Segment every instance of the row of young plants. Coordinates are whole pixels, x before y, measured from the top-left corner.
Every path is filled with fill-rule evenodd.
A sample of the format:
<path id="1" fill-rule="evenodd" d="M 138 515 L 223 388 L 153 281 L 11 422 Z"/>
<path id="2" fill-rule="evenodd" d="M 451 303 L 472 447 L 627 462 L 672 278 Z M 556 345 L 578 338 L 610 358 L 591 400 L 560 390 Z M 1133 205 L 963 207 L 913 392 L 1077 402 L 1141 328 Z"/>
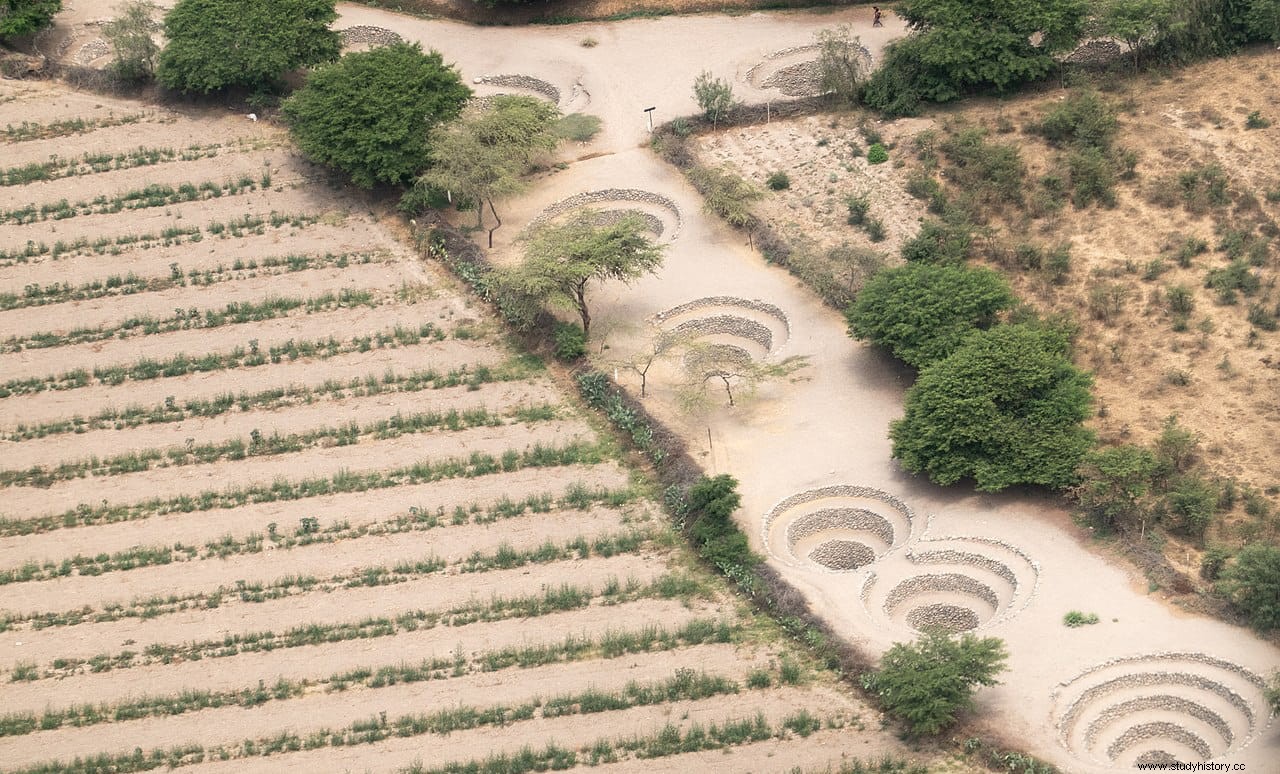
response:
<path id="1" fill-rule="evenodd" d="M 3 133 L 5 141 L 12 143 L 56 138 L 91 132 L 99 129 L 122 125 L 137 123 L 150 116 L 145 113 L 130 113 L 117 116 L 112 113 L 105 117 L 85 119 L 81 118 L 67 119 L 46 123 L 23 121 L 20 125 L 7 124 Z"/>
<path id="2" fill-rule="evenodd" d="M 447 525 L 486 524 L 530 514 L 548 513 L 557 507 L 557 500 L 548 494 L 530 496 L 518 502 L 504 496 L 486 510 L 473 502 L 470 510 L 461 505 L 455 506 L 446 523 L 444 505 L 429 514 L 416 506 L 391 520 L 351 526 L 345 519 L 321 530 L 317 520 L 305 516 L 292 534 L 281 533 L 274 522 L 267 525 L 267 534 L 253 532 L 241 540 L 229 534 L 199 547 L 176 543 L 171 546 L 135 546 L 123 551 L 86 556 L 78 554 L 60 561 L 27 562 L 17 569 L 0 572 L 0 585 L 46 580 L 74 575 L 95 576 L 108 572 L 125 571 L 142 567 L 260 553 L 268 548 L 286 550 L 317 544 L 329 544 L 371 536 L 385 537 L 408 532 L 429 530 Z M 559 508 L 584 510 L 595 503 L 618 509 L 639 495 L 632 489 L 611 490 L 601 488 L 593 491 L 580 485 L 568 491 L 558 504 Z"/>
<path id="3" fill-rule="evenodd" d="M 145 316 L 129 318 L 118 323 L 88 328 L 76 328 L 64 333 L 42 332 L 10 337 L 0 342 L 0 355 L 34 349 L 42 349 L 196 329 L 207 329 L 265 321 L 287 316 L 298 310 L 307 315 L 343 309 L 362 307 L 372 308 L 394 302 L 396 298 L 391 294 L 345 288 L 336 293 L 328 292 L 311 298 L 273 296 L 260 301 L 232 302 L 219 309 L 175 308 L 173 316 L 160 318 Z"/>
<path id="4" fill-rule="evenodd" d="M 45 162 L 36 162 L 0 169 L 0 187 L 24 185 L 31 183 L 160 164 L 175 161 L 191 161 L 216 157 L 225 146 L 216 143 L 207 145 L 191 145 L 184 149 L 176 149 L 172 147 L 141 147 L 127 152 L 87 152 L 77 157 L 60 157 L 53 155 Z"/>
<path id="5" fill-rule="evenodd" d="M 87 760 L 78 758 L 69 763 L 50 762 L 15 770 L 15 774 L 64 774 L 107 770 L 123 774 L 162 767 L 178 768 L 209 760 L 226 760 L 261 757 L 290 752 L 376 743 L 391 738 L 409 738 L 431 734 L 442 736 L 461 731 L 487 727 L 501 727 L 538 718 L 543 702 L 537 698 L 517 705 L 495 705 L 482 708 L 464 705 L 449 709 L 388 719 L 384 714 L 336 730 L 322 729 L 303 736 L 286 731 L 270 737 L 247 738 L 234 747 L 221 746 L 206 752 L 199 744 L 116 755 L 103 754 Z M 636 758 L 655 758 L 708 749 L 720 749 L 801 734 L 805 736 L 822 727 L 844 727 L 844 718 L 831 718 L 825 723 L 803 709 L 774 726 L 760 713 L 749 719 L 723 721 L 704 728 L 696 723 L 686 730 L 670 724 L 656 734 L 598 741 L 590 747 L 603 759 L 623 753 Z M 615 692 L 591 691 L 556 698 L 567 707 L 562 715 L 584 715 L 683 700 L 705 699 L 741 691 L 736 682 L 695 674 L 691 676 L 677 675 L 660 683 L 641 684 Z M 576 765 L 577 753 L 562 749 L 546 767 L 560 769 Z"/>
<path id="6" fill-rule="evenodd" d="M 184 466 L 294 453 L 321 446 L 349 446 L 364 440 L 385 440 L 442 429 L 454 432 L 479 427 L 497 427 L 509 424 L 542 422 L 556 419 L 555 405 L 543 404 L 515 407 L 503 412 L 494 412 L 482 406 L 466 410 L 430 411 L 396 415 L 363 425 L 353 422 L 338 426 L 326 426 L 295 433 L 265 435 L 254 429 L 247 439 L 237 437 L 218 442 L 196 444 L 192 438 L 187 445 L 144 449 L 104 458 L 93 456 L 74 461 L 60 463 L 57 467 L 34 466 L 24 470 L 0 470 L 0 486 L 21 486 L 48 487 L 58 482 L 87 477 L 115 476 L 163 468 Z"/>
<path id="7" fill-rule="evenodd" d="M 17 424 L 12 431 L 0 432 L 0 440 L 21 441 L 68 433 L 82 433 L 100 430 L 123 430 L 146 425 L 176 423 L 191 418 L 210 418 L 233 412 L 270 411 L 324 401 L 337 401 L 383 394 L 408 393 L 465 386 L 473 391 L 488 383 L 525 380 L 542 369 L 542 363 L 535 358 L 516 356 L 494 366 L 464 366 L 445 372 L 428 369 L 397 373 L 390 368 L 380 376 L 368 375 L 344 381 L 330 379 L 318 386 L 294 385 L 272 388 L 256 392 L 226 393 L 210 398 L 193 398 L 180 401 L 174 396 L 167 397 L 164 402 L 150 406 L 132 405 L 121 408 L 109 407 L 89 416 L 75 415 L 71 417 L 33 425 Z"/>
<path id="8" fill-rule="evenodd" d="M 169 276 L 141 277 L 132 272 L 110 275 L 104 280 L 95 280 L 77 285 L 58 281 L 44 286 L 34 283 L 26 285 L 21 293 L 0 293 L 0 311 L 155 292 L 191 285 L 204 286 L 259 277 L 273 277 L 295 272 L 325 268 L 345 268 L 350 265 L 363 265 L 387 262 L 392 258 L 386 250 L 369 252 L 312 254 L 294 253 L 282 256 L 269 256 L 262 259 L 236 259 L 230 267 L 220 264 L 207 270 L 192 269 L 184 273 L 176 262 L 171 264 Z"/>
<path id="9" fill-rule="evenodd" d="M 332 475 L 204 491 L 197 494 L 150 498 L 144 501 L 122 504 L 81 505 L 59 514 L 17 519 L 0 518 L 0 536 L 29 535 L 65 528 L 136 520 L 175 512 L 186 513 L 236 507 L 252 503 L 285 502 L 335 494 L 370 491 L 455 478 L 473 478 L 499 472 L 513 472 L 519 469 L 597 464 L 609 456 L 607 444 L 575 440 L 558 446 L 535 445 L 523 450 L 509 449 L 499 456 L 473 451 L 469 456 L 420 461 L 412 465 L 387 470 L 358 472 L 342 470 Z"/>
<path id="10" fill-rule="evenodd" d="M 115 621 L 127 618 L 147 620 L 196 608 L 217 608 L 229 598 L 244 603 L 262 603 L 297 594 L 351 588 L 354 576 L 345 573 L 323 581 L 312 576 L 287 575 L 269 583 L 238 581 L 233 589 L 221 586 L 211 591 L 196 591 L 133 599 L 127 603 L 108 602 L 99 610 L 87 604 L 74 610 L 55 612 L 7 612 L 0 616 L 0 632 L 27 625 L 36 630 L 54 627 Z M 485 507 L 474 501 L 466 506 L 456 505 L 447 516 L 450 525 L 487 524 L 532 513 L 548 513 L 555 508 L 585 510 L 597 504 L 618 509 L 642 495 L 634 488 L 620 489 L 590 488 L 575 482 L 558 499 L 548 492 L 516 501 L 505 496 Z M 406 513 L 363 529 L 343 521 L 322 529 L 309 518 L 302 519 L 293 534 L 284 534 L 275 523 L 267 524 L 267 535 L 276 545 L 288 548 L 371 534 L 379 535 L 434 528 L 445 523 L 446 508 L 411 506 Z M 241 542 L 229 536 L 205 545 L 210 557 L 261 551 L 264 537 L 255 532 Z M 16 571 L 18 581 L 43 573 L 67 575 L 71 570 L 62 563 L 32 563 Z M 399 578 L 409 571 L 397 565 L 366 568 L 358 573 L 361 580 Z M 108 553 L 93 558 L 97 562 L 112 561 Z M 187 548 L 179 542 L 169 550 L 181 553 Z"/>
<path id="11" fill-rule="evenodd" d="M 440 627 L 454 628 L 514 619 L 531 619 L 562 612 L 579 610 L 594 604 L 614 606 L 647 599 L 681 599 L 687 602 L 712 594 L 698 580 L 674 571 L 645 584 L 611 578 L 600 588 L 564 583 L 527 594 L 494 595 L 484 600 L 473 599 L 442 610 L 417 608 L 391 616 L 374 616 L 352 621 L 302 624 L 280 631 L 243 632 L 212 639 L 148 645 L 141 653 L 131 650 L 101 653 L 89 658 L 57 657 L 44 669 L 31 662 L 16 662 L 10 674 L 10 682 L 29 682 L 44 679 L 61 679 L 88 671 L 92 674 L 157 664 L 164 665 L 334 643 L 393 636 Z M 733 631 L 727 624 L 717 628 L 714 641 L 728 641 Z M 634 648 L 646 639 L 638 635 L 617 640 Z M 608 652 L 614 652 L 620 645 L 610 644 Z"/>
<path id="12" fill-rule="evenodd" d="M 452 656 L 374 667 L 358 667 L 319 678 L 279 679 L 268 687 L 262 680 L 254 687 L 218 690 L 187 689 L 174 694 L 131 697 L 115 702 L 83 703 L 60 708 L 49 707 L 40 713 L 16 712 L 0 716 L 0 737 L 16 736 L 68 726 L 80 727 L 152 717 L 163 717 L 225 706 L 256 707 L 266 703 L 294 698 L 318 688 L 331 692 L 360 688 L 377 689 L 396 685 L 445 680 L 515 668 L 524 669 L 598 659 L 610 659 L 629 654 L 665 652 L 712 642 L 727 642 L 742 632 L 741 627 L 702 617 L 672 631 L 652 624 L 635 630 L 608 630 L 597 637 L 570 634 L 560 642 L 499 648 L 466 655 L 459 649 Z M 563 714 L 562 698 L 558 697 L 544 704 L 543 717 L 554 717 Z M 772 674 L 751 675 L 755 684 L 772 684 Z"/>
<path id="13" fill-rule="evenodd" d="M 198 357 L 180 353 L 163 360 L 141 358 L 132 364 L 96 367 L 91 371 L 80 368 L 58 374 L 9 380 L 0 386 L 0 399 L 52 390 L 70 390 L 96 385 L 117 386 L 127 381 L 142 381 L 183 376 L 188 374 L 256 367 L 304 358 L 327 359 L 347 354 L 368 352 L 374 349 L 392 349 L 418 345 L 424 340 L 443 341 L 449 334 L 431 323 L 424 323 L 415 328 L 406 328 L 399 325 L 368 335 L 356 336 L 344 341 L 332 336 L 308 340 L 289 340 L 262 350 L 254 338 L 249 341 L 248 348 L 237 346 L 225 353 L 207 353 Z"/>
<path id="14" fill-rule="evenodd" d="M 126 234 L 115 237 L 100 237 L 91 241 L 86 237 L 80 237 L 70 242 L 58 241 L 51 247 L 47 243 L 30 240 L 22 247 L 0 248 L 0 268 L 31 262 L 31 259 L 47 255 L 54 260 L 69 257 L 96 255 L 118 256 L 129 250 L 165 247 L 202 242 L 205 233 L 223 239 L 265 234 L 267 225 L 277 230 L 287 225 L 295 229 L 302 229 L 323 219 L 342 218 L 346 216 L 332 213 L 324 216 L 313 214 L 291 214 L 272 210 L 266 216 L 247 214 L 224 221 L 214 221 L 204 226 L 168 226 L 158 233 Z"/>
<path id="15" fill-rule="evenodd" d="M 12 223 L 22 225 L 51 220 L 60 220 L 81 216 L 118 213 L 125 211 L 153 208 L 236 195 L 256 191 L 260 185 L 265 190 L 271 187 L 270 172 L 264 172 L 259 180 L 246 175 L 234 180 L 218 183 L 209 180 L 198 184 L 187 182 L 174 187 L 166 184 L 152 184 L 110 197 L 101 194 L 90 201 L 79 201 L 73 204 L 66 199 L 38 205 L 33 203 L 20 208 L 0 211 L 0 224 Z"/>

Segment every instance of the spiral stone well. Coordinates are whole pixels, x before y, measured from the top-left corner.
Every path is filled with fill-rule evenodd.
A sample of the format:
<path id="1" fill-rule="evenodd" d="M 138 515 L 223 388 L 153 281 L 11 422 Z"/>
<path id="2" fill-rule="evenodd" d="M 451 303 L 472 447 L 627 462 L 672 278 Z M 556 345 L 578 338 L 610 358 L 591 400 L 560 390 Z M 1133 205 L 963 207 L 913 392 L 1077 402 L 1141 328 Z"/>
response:
<path id="1" fill-rule="evenodd" d="M 873 488 L 848 485 L 837 485 L 802 492 L 782 500 L 764 517 L 763 542 L 771 555 L 789 564 L 825 572 L 851 572 L 867 566 L 909 541 L 917 527 L 914 515 L 908 507 L 894 496 Z"/>

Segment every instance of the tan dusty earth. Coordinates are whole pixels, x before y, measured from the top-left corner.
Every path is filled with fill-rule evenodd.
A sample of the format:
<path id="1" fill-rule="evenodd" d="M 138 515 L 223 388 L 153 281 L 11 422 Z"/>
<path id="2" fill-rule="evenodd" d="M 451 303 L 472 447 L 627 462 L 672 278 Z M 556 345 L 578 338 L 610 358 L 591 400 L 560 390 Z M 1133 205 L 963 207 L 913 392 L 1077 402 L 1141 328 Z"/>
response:
<path id="1" fill-rule="evenodd" d="M 702 69 L 733 80 L 738 96 L 754 103 L 778 96 L 759 87 L 761 69 L 804 61 L 804 51 L 769 60 L 769 53 L 811 43 L 814 30 L 851 20 L 874 56 L 902 27 L 869 28 L 869 10 L 686 17 L 513 30 L 420 20 L 346 5 L 336 27 L 379 26 L 443 51 L 468 78 L 516 73 L 538 77 L 560 90 L 562 105 L 601 116 L 604 129 L 589 145 L 566 149 L 567 168 L 544 175 L 527 195 L 506 204 L 494 254 L 499 262 L 517 259 L 516 235 L 545 208 L 577 193 L 617 187 L 655 192 L 674 202 L 678 224 L 662 273 L 627 287 L 612 284 L 596 291 L 593 347 L 606 367 L 643 349 L 653 315 L 697 299 L 729 296 L 771 304 L 786 320 L 757 357 L 804 356 L 808 366 L 735 408 L 682 414 L 672 384 L 651 380 L 648 406 L 682 432 L 709 473 L 731 472 L 742 483 L 741 523 L 752 539 L 840 632 L 874 655 L 934 616 L 973 621 L 981 633 L 1005 638 L 1012 656 L 1002 685 L 978 694 L 979 712 L 999 734 L 1068 771 L 1109 771 L 1158 750 L 1184 760 L 1206 757 L 1263 770 L 1280 756 L 1280 744 L 1255 679 L 1280 663 L 1276 649 L 1236 626 L 1175 613 L 1143 591 L 1127 571 L 1091 553 L 1055 503 L 1014 495 L 992 497 L 939 489 L 903 474 L 890 459 L 885 427 L 900 411 L 906 375 L 845 335 L 843 320 L 783 271 L 767 266 L 735 233 L 703 214 L 697 193 L 646 148 L 645 108 L 655 106 L 658 121 L 695 111 L 689 85 Z M 760 712 L 775 721 L 803 708 L 834 718 L 862 717 L 842 730 L 651 762 L 645 768 L 689 771 L 714 757 L 708 771 L 785 771 L 902 749 L 847 693 L 820 685 L 746 690 L 736 696 L 514 723 L 510 726 L 195 765 L 189 771 L 395 770 L 418 758 L 428 765 L 554 741 L 565 746 Z M 297 593 L 272 603 L 229 600 L 216 609 L 181 609 L 152 619 L 21 628 L 0 634 L 2 651 L 45 670 L 61 652 L 98 653 L 96 631 L 117 633 L 106 651 L 308 623 L 316 615 L 351 621 L 397 605 L 404 609 L 541 589 L 579 576 L 534 565 L 520 570 L 447 577 L 453 593 L 433 594 L 434 577 L 390 586 Z M 261 368 L 9 398 L 0 402 L 1 424 L 57 417 L 136 400 L 151 406 L 168 396 L 248 389 L 425 365 L 414 346 L 371 355 Z M 86 577 L 11 586 L 7 600 L 61 586 L 78 593 L 55 596 L 62 608 L 127 598 L 132 577 L 142 588 L 168 578 L 174 591 L 200 591 L 258 567 L 256 577 L 270 577 L 265 560 L 245 554 L 233 570 L 192 577 L 189 590 L 176 565 L 107 573 L 98 589 Z M 258 734 L 254 718 L 302 705 L 291 699 L 242 714 L 222 709 L 135 722 L 166 742 L 236 740 Z M 305 191 L 257 192 L 214 202 L 219 217 L 236 217 L 244 208 L 343 212 L 350 206 L 310 185 Z M 159 211 L 121 216 L 83 216 L 66 221 L 70 236 L 146 232 L 177 222 Z M 305 571 L 307 551 L 329 570 L 377 560 L 353 538 L 322 549 L 290 549 L 278 572 Z M 291 720 L 298 734 L 366 719 L 379 701 L 361 699 L 321 717 Z M 22 766 L 48 756 L 40 733 L 0 740 L 0 758 Z M 0 267 L 0 282 L 52 281 L 63 261 L 41 261 L 49 276 L 32 264 Z M 449 340 L 447 362 L 456 365 L 501 354 L 485 342 Z M 117 503 L 147 497 L 156 473 L 107 482 Z M 90 749 L 132 750 L 134 743 L 107 725 L 85 727 Z M 282 230 L 270 251 L 323 250 L 308 228 Z M 200 728 L 199 718 L 234 716 L 225 736 L 166 735 L 165 729 Z M 0 231 L 0 248 L 54 235 L 46 223 Z M 1097 612 L 1103 623 L 1071 631 L 1060 623 L 1069 608 Z M 81 1 L 63 18 L 72 25 L 105 15 L 105 5 Z M 154 141 L 181 145 L 198 131 L 167 142 L 164 123 L 125 125 Z M 877 560 L 856 571 L 837 571 L 825 566 L 868 550 Z M 553 514 L 519 522 L 558 536 L 556 520 L 587 517 Z M 560 493 L 580 471 L 549 469 L 547 489 Z M 609 558 L 581 561 L 594 589 L 621 570 L 590 572 Z M 741 651 L 720 668 L 737 675 L 761 656 Z M 214 215 L 190 204 L 171 208 L 185 220 L 204 223 Z M 358 250 L 391 244 L 385 232 L 359 218 L 355 226 L 379 237 Z M 0 124 L 12 107 L 40 98 L 20 83 L 20 98 L 0 104 Z M 126 253 L 122 258 L 164 276 L 168 264 Z M 723 299 L 704 307 L 708 314 L 751 315 Z M 294 479 L 310 475 L 305 451 L 294 470 L 271 470 Z M 72 116 L 83 95 L 67 98 L 50 116 Z M 253 480 L 256 462 L 227 473 L 239 481 Z M 111 266 L 105 257 L 65 258 L 66 263 Z M 476 498 L 490 503 L 504 491 L 478 488 Z M 450 527 L 425 533 L 466 535 L 476 527 Z M 431 434 L 378 448 L 413 448 Z M 150 541 L 165 542 L 162 519 L 143 521 L 158 526 Z M 27 544 L 47 557 L 52 538 Z M 198 242 L 190 252 L 196 262 L 212 245 Z M 252 519 L 231 517 L 241 538 Z M 352 694 L 391 696 L 382 689 L 356 688 Z M 639 381 L 620 367 L 618 376 L 630 389 Z M 548 639 L 531 617 L 531 639 Z M 620 608 L 619 627 L 637 624 Z M 310 315 L 284 318 L 305 327 Z"/>

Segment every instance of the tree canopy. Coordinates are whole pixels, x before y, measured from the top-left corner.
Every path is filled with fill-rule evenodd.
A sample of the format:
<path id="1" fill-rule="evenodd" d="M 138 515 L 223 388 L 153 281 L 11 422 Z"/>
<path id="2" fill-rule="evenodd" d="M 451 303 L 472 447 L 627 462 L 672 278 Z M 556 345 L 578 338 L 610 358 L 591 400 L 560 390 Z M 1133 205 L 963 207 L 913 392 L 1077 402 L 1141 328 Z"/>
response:
<path id="1" fill-rule="evenodd" d="M 62 0 L 0 0 L 0 40 L 30 35 L 50 25 L 53 17 L 62 7 Z"/>
<path id="2" fill-rule="evenodd" d="M 573 309 L 580 315 L 584 336 L 589 336 L 591 319 L 586 293 L 593 281 L 614 280 L 629 282 L 656 271 L 662 264 L 662 246 L 653 243 L 644 233 L 647 224 L 637 215 L 628 215 L 601 226 L 601 213 L 586 208 L 578 212 L 567 223 L 547 225 L 536 231 L 527 243 L 524 263 L 511 268 L 498 270 L 493 287 L 498 304 L 508 318 L 517 325 L 531 325 L 540 307 L 546 303 Z"/>
<path id="3" fill-rule="evenodd" d="M 885 653 L 879 669 L 867 678 L 867 687 L 878 696 L 888 712 L 907 724 L 909 735 L 915 737 L 935 735 L 954 723 L 959 712 L 973 707 L 972 695 L 976 686 L 998 685 L 996 677 L 1003 670 L 1007 655 L 1003 642 L 997 638 L 978 638 L 969 633 L 957 639 L 936 631 L 923 634 L 916 643 L 897 643 Z"/>
<path id="4" fill-rule="evenodd" d="M 1148 495 L 1159 464 L 1155 455 L 1143 447 L 1127 444 L 1091 451 L 1085 458 L 1079 471 L 1080 484 L 1073 488 L 1072 493 L 1084 514 L 1097 526 L 1103 529 L 1130 528 L 1145 516 Z"/>
<path id="5" fill-rule="evenodd" d="M 1234 561 L 1223 573 L 1223 579 L 1220 587 L 1244 614 L 1255 628 L 1261 631 L 1280 629 L 1280 548 L 1254 542 L 1242 548 Z"/>
<path id="6" fill-rule="evenodd" d="M 925 473 L 936 483 L 946 485 L 971 477 L 980 491 L 996 491 L 1017 484 L 1035 484 L 1059 488 L 1074 483 L 1079 463 L 1092 444 L 1092 435 L 1082 424 L 1090 408 L 1090 377 L 1073 366 L 1066 357 L 1068 344 L 1065 332 L 1037 323 L 1004 324 L 973 333 L 955 352 L 925 369 L 905 399 L 905 416 L 890 427 L 894 455 L 912 473 Z"/>
<path id="7" fill-rule="evenodd" d="M 990 327 L 995 321 L 997 313 L 1012 306 L 1016 299 L 1005 280 L 993 270 L 963 266 L 914 263 L 879 271 L 868 281 L 846 313 L 850 335 L 889 348 L 896 357 L 920 369 L 952 353 L 974 329 Z"/>
<path id="8" fill-rule="evenodd" d="M 157 26 L 152 17 L 158 6 L 148 0 L 130 0 L 121 6 L 119 15 L 102 25 L 102 34 L 112 47 L 114 55 L 112 68 L 121 79 L 139 81 L 149 79 L 154 73 L 156 58 L 160 49 L 153 37 L 153 31 Z"/>
<path id="9" fill-rule="evenodd" d="M 290 122 L 296 142 L 307 156 L 349 173 L 356 184 L 368 188 L 379 182 L 394 184 L 405 183 L 429 163 L 428 132 L 434 124 L 457 117 L 471 93 L 453 66 L 445 66 L 439 52 L 424 53 L 419 45 L 400 43 L 346 56 L 311 73 L 303 87 L 283 103 L 283 112 Z"/>
<path id="10" fill-rule="evenodd" d="M 262 90 L 276 88 L 283 74 L 295 69 L 337 59 L 340 49 L 339 35 L 328 27 L 337 18 L 333 0 L 180 0 L 164 19 L 164 30 L 168 42 L 161 54 L 156 75 L 158 80 L 167 87 L 185 92 L 206 93 L 232 87 Z"/>
<path id="11" fill-rule="evenodd" d="M 914 113 L 919 101 L 947 102 L 971 91 L 992 89 L 999 91 L 1046 76 L 1056 65 L 1055 54 L 1075 46 L 1083 32 L 1087 0 L 1044 0 L 1040 2 L 1007 2 L 1003 0 L 907 0 L 895 7 L 895 13 L 906 20 L 913 34 L 889 46 L 882 66 L 870 79 L 863 98 L 870 106 L 893 113 Z"/>
<path id="12" fill-rule="evenodd" d="M 559 141 L 555 126 L 560 113 L 551 103 L 531 96 L 493 96 L 487 109 L 464 115 L 460 120 L 440 125 L 432 131 L 429 140 L 430 169 L 418 179 L 418 186 L 450 191 L 475 204 L 478 228 L 483 225 L 483 206 L 487 202 L 496 224 L 489 232 L 489 243 L 492 247 L 493 231 L 501 225 L 493 200 L 515 195 L 525 189 L 524 174 L 536 154 L 553 150 Z"/>
<path id="13" fill-rule="evenodd" d="M 1174 24 L 1174 9 L 1173 0 L 1103 0 L 1097 8 L 1095 21 L 1092 26 L 1094 33 L 1123 40 L 1129 47 L 1136 63 L 1141 50 L 1156 43 L 1171 31 Z"/>

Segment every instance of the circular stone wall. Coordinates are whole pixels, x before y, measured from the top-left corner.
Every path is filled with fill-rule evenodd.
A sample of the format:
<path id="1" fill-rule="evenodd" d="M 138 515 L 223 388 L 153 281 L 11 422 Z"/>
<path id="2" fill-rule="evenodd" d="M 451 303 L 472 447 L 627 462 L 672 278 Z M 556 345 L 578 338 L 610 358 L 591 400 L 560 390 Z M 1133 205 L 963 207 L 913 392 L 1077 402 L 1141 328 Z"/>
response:
<path id="1" fill-rule="evenodd" d="M 792 565 L 825 572 L 851 572 L 871 564 L 911 539 L 915 526 L 915 516 L 901 500 L 880 490 L 852 485 L 837 485 L 802 492 L 782 500 L 763 519 L 763 540 L 766 550 L 780 560 Z"/>
<path id="2" fill-rule="evenodd" d="M 789 321 L 781 309 L 765 302 L 725 296 L 698 298 L 655 315 L 652 320 L 665 334 L 689 340 L 707 340 L 714 344 L 737 347 L 755 357 L 765 357 L 777 351 L 790 337 Z"/>
<path id="3" fill-rule="evenodd" d="M 1262 677 L 1236 664 L 1200 653 L 1159 653 L 1107 661 L 1060 685 L 1054 695 L 1054 719 L 1062 744 L 1075 756 L 1098 766 L 1127 769 L 1138 763 L 1220 759 L 1248 744 L 1269 721 Z"/>
<path id="4" fill-rule="evenodd" d="M 758 63 L 747 70 L 744 81 L 757 89 L 776 89 L 786 96 L 795 97 L 815 96 L 822 93 L 820 65 L 818 59 L 821 48 L 818 44 L 809 44 L 780 49 L 768 54 Z M 873 61 L 870 53 L 864 46 L 858 46 L 864 69 L 869 71 Z"/>
<path id="5" fill-rule="evenodd" d="M 525 227 L 526 234 L 573 211 L 589 207 L 598 211 L 597 220 L 601 225 L 614 222 L 627 215 L 638 215 L 644 220 L 649 231 L 663 241 L 672 241 L 678 236 L 682 223 L 682 214 L 674 201 L 663 195 L 639 189 L 620 189 L 614 188 L 579 193 L 556 202 L 546 207 Z M 629 203 L 639 207 L 626 207 Z"/>

